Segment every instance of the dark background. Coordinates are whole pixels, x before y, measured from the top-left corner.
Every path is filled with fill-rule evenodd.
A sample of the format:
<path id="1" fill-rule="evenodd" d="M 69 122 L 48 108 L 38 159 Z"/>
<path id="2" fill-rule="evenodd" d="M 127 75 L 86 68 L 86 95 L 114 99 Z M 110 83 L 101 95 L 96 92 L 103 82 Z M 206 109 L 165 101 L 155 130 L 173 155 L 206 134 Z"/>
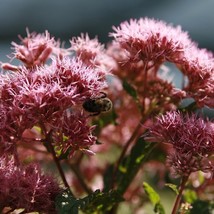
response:
<path id="1" fill-rule="evenodd" d="M 163 20 L 174 25 L 181 25 L 184 30 L 189 32 L 192 39 L 200 44 L 198 46 L 214 51 L 214 0 L 139 0 L 0 0 L 0 61 L 5 59 L 4 55 L 10 52 L 10 41 L 18 41 L 17 35 L 26 36 L 25 30 L 27 26 L 31 31 L 43 32 L 47 29 L 55 38 L 59 38 L 69 44 L 68 40 L 73 36 L 78 36 L 82 32 L 88 32 L 91 38 L 98 34 L 99 41 L 104 42 L 109 41 L 108 32 L 112 31 L 112 25 L 119 25 L 120 22 L 134 18 L 145 17 L 145 16 Z"/>

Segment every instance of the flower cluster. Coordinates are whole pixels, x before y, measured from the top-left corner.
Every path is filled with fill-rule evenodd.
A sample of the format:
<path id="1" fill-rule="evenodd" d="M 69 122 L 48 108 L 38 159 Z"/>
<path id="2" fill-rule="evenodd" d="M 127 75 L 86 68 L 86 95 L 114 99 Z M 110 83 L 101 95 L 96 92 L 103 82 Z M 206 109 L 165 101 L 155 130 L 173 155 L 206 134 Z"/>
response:
<path id="1" fill-rule="evenodd" d="M 76 105 L 81 105 L 87 98 L 99 96 L 101 91 L 106 87 L 105 79 L 105 75 L 96 71 L 93 69 L 84 65 L 82 61 L 78 58 L 71 59 L 66 56 L 60 56 L 52 59 L 52 63 L 49 65 L 39 66 L 36 64 L 20 67 L 18 72 L 17 72 L 12 75 L 10 73 L 1 75 L 1 81 L 0 85 L 1 95 L 1 110 L 3 118 L 1 129 L 1 137 L 2 141 L 1 145 L 5 145 L 5 142 L 16 142 L 21 140 L 22 134 L 26 129 L 30 129 L 34 126 L 46 126 L 45 129 L 48 130 L 50 125 L 62 120 L 65 111 L 70 108 L 75 108 Z M 51 44 L 47 37 L 48 33 L 44 42 L 43 35 L 33 36 L 33 40 L 28 41 L 29 36 L 22 41 L 26 41 L 26 48 L 32 49 L 36 52 L 36 47 L 40 50 L 38 43 L 44 45 L 46 40 L 46 46 L 55 44 L 53 41 Z M 87 128 L 87 122 L 80 124 L 84 125 L 85 135 L 90 135 L 91 129 Z M 73 119 L 78 127 L 79 117 L 74 114 Z M 7 148 L 2 146 L 2 153 L 4 153 Z M 90 140 L 89 145 L 94 144 Z M 82 115 L 82 119 L 86 116 Z M 63 130 L 58 130 L 59 132 Z"/>
<path id="2" fill-rule="evenodd" d="M 188 175 L 192 172 L 200 170 L 205 171 L 213 170 L 212 162 L 208 160 L 211 154 L 212 155 L 214 151 L 214 124 L 199 117 L 193 114 L 191 115 L 188 114 L 184 115 L 179 112 L 171 111 L 157 118 L 156 122 L 154 124 L 150 129 L 150 136 L 146 138 L 151 141 L 167 143 L 171 145 L 173 149 L 171 153 L 168 158 L 168 163 L 174 168 L 175 174 L 182 175 Z"/>
<path id="3" fill-rule="evenodd" d="M 14 159 L 7 160 L 9 159 L 5 157 L 1 157 L 0 160 L 0 210 L 7 207 L 11 208 L 12 210 L 20 208 L 23 208 L 25 212 L 31 212 L 35 211 L 49 213 L 55 213 L 55 206 L 54 201 L 56 197 L 62 190 L 57 183 L 51 176 L 42 174 L 39 165 L 35 164 L 31 164 L 25 167 L 18 165 Z"/>
<path id="4" fill-rule="evenodd" d="M 113 28 L 115 32 L 109 34 L 115 39 L 109 49 L 108 53 L 115 60 L 117 65 L 114 69 L 116 74 L 123 77 L 128 77 L 134 85 L 138 88 L 140 83 L 146 92 L 150 86 L 149 82 L 155 79 L 155 81 L 162 81 L 158 76 L 158 72 L 161 65 L 166 61 L 174 63 L 188 79 L 188 84 L 184 87 L 180 93 L 183 96 L 180 98 L 190 97 L 194 98 L 200 107 L 205 106 L 213 107 L 213 99 L 214 59 L 213 54 L 203 49 L 199 49 L 196 44 L 191 40 L 186 32 L 182 31 L 180 26 L 174 27 L 164 22 L 146 18 L 137 20 L 130 20 L 130 22 L 124 22 L 118 27 Z M 174 97 L 173 90 L 169 93 L 169 97 Z M 175 99 L 175 103 L 177 106 L 177 102 Z M 143 96 L 146 96 L 145 91 Z M 172 85 L 171 88 L 175 88 Z"/>
<path id="5" fill-rule="evenodd" d="M 73 157 L 75 152 L 79 151 L 90 155 L 94 153 L 90 150 L 90 146 L 96 143 L 96 137 L 91 134 L 95 126 L 89 126 L 89 118 L 82 105 L 87 99 L 99 97 L 101 92 L 107 86 L 105 80 L 105 73 L 101 72 L 99 68 L 90 67 L 79 57 L 68 58 L 69 50 L 61 49 L 59 41 L 56 41 L 47 31 L 43 34 L 29 33 L 27 30 L 27 38 L 20 37 L 21 44 L 12 43 L 15 50 L 14 57 L 24 63 L 20 66 L 13 66 L 12 64 L 2 63 L 1 67 L 9 71 L 0 75 L 0 113 L 1 117 L 0 130 L 0 158 L 7 156 L 19 161 L 25 159 L 20 152 L 25 147 L 35 150 L 39 143 L 47 148 L 47 152 L 52 151 L 52 156 L 61 157 L 64 155 L 69 158 Z M 1 180 L 3 184 L 0 189 L 1 195 L 1 204 L 0 211 L 7 205 L 13 209 L 18 208 L 25 208 L 25 211 L 39 211 L 49 213 L 54 213 L 54 198 L 59 192 L 58 186 L 47 176 L 42 175 L 38 166 L 33 164 L 26 167 L 21 167 L 10 161 L 8 162 L 2 160 L 2 175 Z M 49 64 L 45 64 L 52 54 L 57 55 L 51 57 Z M 18 194 L 23 195 L 21 199 Z M 10 173 L 5 172 L 8 169 Z M 36 147 L 34 142 L 37 142 Z"/>
<path id="6" fill-rule="evenodd" d="M 200 49 L 179 26 L 175 27 L 162 21 L 146 18 L 121 23 L 118 27 L 113 27 L 113 32 L 109 34 L 114 39 L 106 46 L 100 43 L 97 37 L 91 39 L 88 34 L 82 34 L 78 37 L 71 38 L 70 43 L 71 47 L 64 49 L 58 40 L 51 36 L 47 30 L 44 34 L 30 33 L 27 29 L 27 35 L 24 39 L 20 36 L 20 44 L 12 43 L 14 51 L 12 59 L 16 59 L 21 63 L 16 66 L 9 63 L 1 63 L 2 69 L 7 71 L 0 73 L 0 212 L 12 212 L 21 207 L 26 212 L 56 213 L 54 199 L 58 198 L 56 206 L 58 212 L 73 212 L 76 208 L 87 209 L 89 198 L 91 213 L 106 211 L 110 212 L 117 209 L 116 202 L 123 198 L 131 201 L 133 213 L 137 213 L 143 202 L 144 192 L 141 187 L 142 180 L 147 176 L 160 176 L 159 187 L 163 186 L 168 170 L 160 160 L 166 159 L 174 175 L 181 177 L 181 183 L 172 214 L 177 213 L 178 208 L 185 185 L 193 172 L 213 173 L 214 135 L 214 125 L 212 121 L 204 118 L 200 107 L 214 107 L 214 59 L 213 54 L 206 50 Z M 32 161 L 42 162 L 45 167 L 54 160 L 66 192 L 56 182 L 51 176 L 44 175 L 38 164 Z M 183 75 L 183 82 L 181 88 L 177 88 L 169 77 L 167 63 L 173 63 Z M 193 102 L 189 105 L 179 106 L 185 98 L 194 98 Z M 103 189 L 103 194 L 92 193 L 96 188 Z M 85 192 L 89 195 L 84 198 L 78 199 L 75 197 L 82 197 Z M 107 111 L 111 102 L 113 106 L 112 111 Z M 91 206 L 95 200 L 96 207 Z M 145 167 L 140 167 L 143 162 Z M 95 152 L 100 154 L 94 156 Z M 199 113 L 195 113 L 196 108 Z"/>
<path id="7" fill-rule="evenodd" d="M 56 145 L 59 150 L 62 149 L 62 153 L 64 154 L 69 151 L 69 155 L 71 156 L 73 155 L 75 151 L 81 151 L 87 154 L 93 154 L 93 152 L 89 150 L 89 147 L 94 144 L 95 144 L 96 140 L 96 137 L 92 135 L 92 131 L 94 127 L 87 124 L 87 118 L 81 111 L 78 115 L 76 111 L 76 114 L 73 113 L 65 112 L 60 119 L 57 120 L 55 124 L 51 124 L 54 145 Z"/>

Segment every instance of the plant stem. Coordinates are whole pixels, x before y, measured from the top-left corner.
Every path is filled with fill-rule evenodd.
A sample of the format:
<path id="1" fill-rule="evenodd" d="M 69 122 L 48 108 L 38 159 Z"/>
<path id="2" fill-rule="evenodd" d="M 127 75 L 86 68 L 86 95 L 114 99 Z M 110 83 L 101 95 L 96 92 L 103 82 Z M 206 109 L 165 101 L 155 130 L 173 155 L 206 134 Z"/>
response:
<path id="1" fill-rule="evenodd" d="M 51 130 L 46 136 L 46 141 L 49 149 L 51 153 L 53 158 L 58 170 L 64 185 L 69 191 L 70 189 L 70 194 L 74 197 L 73 193 L 71 192 L 70 187 L 68 184 L 66 179 L 62 168 L 59 160 L 57 157 L 53 146 L 52 143 Z"/>
<path id="2" fill-rule="evenodd" d="M 173 209 L 171 214 L 176 214 L 178 210 L 181 200 L 182 194 L 184 189 L 189 176 L 186 176 L 182 177 L 182 178 L 179 190 L 179 192 L 176 198 Z"/>
<path id="3" fill-rule="evenodd" d="M 71 164 L 69 164 L 71 169 L 74 173 L 78 179 L 79 182 L 82 187 L 87 194 L 88 192 L 88 194 L 92 193 L 92 190 L 88 187 L 83 178 L 82 174 L 79 169 L 78 166 Z"/>
<path id="4" fill-rule="evenodd" d="M 65 175 L 62 168 L 60 164 L 60 162 L 56 155 L 53 145 L 52 146 L 53 141 L 52 136 L 52 132 L 50 129 L 49 133 L 46 129 L 45 125 L 43 123 L 39 123 L 43 134 L 45 137 L 44 143 L 45 143 L 48 149 L 52 155 L 54 161 L 61 177 L 62 181 L 64 185 L 69 191 L 71 195 L 71 196 L 75 197 L 71 190 L 70 191 L 70 186 L 69 186 L 65 177 Z"/>

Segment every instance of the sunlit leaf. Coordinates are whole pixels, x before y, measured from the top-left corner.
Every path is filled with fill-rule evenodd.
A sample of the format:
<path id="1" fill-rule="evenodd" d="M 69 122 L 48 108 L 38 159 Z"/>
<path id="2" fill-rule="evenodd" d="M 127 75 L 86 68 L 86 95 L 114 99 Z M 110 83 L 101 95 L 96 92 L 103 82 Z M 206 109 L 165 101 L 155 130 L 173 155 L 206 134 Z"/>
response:
<path id="1" fill-rule="evenodd" d="M 148 183 L 144 182 L 143 185 L 145 192 L 147 195 L 152 204 L 153 204 L 155 213 L 164 214 L 165 214 L 165 211 L 161 203 L 160 202 L 160 197 L 159 195 Z"/>
<path id="2" fill-rule="evenodd" d="M 176 193 L 177 196 L 179 192 L 176 185 L 169 183 L 167 183 L 164 185 L 168 187 Z"/>
<path id="3" fill-rule="evenodd" d="M 116 171 L 116 182 L 118 185 L 118 191 L 122 193 L 120 194 L 124 193 L 136 175 L 143 162 L 145 162 L 150 154 L 155 145 L 154 143 L 143 141 L 145 140 L 141 137 L 140 137 L 135 144 L 132 149 L 129 155 L 126 157 L 124 159 L 120 165 L 118 171 L 117 173 Z"/>
<path id="4" fill-rule="evenodd" d="M 189 189 L 185 189 L 184 194 L 183 192 L 184 201 L 189 202 L 187 203 L 192 203 L 197 200 L 197 195 L 195 191 Z"/>

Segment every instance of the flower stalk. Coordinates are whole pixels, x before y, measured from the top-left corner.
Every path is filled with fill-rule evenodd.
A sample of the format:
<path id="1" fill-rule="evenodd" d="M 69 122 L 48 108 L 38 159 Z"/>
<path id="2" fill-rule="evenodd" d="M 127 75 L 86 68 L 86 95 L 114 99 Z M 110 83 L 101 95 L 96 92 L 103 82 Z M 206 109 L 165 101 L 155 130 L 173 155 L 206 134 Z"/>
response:
<path id="1" fill-rule="evenodd" d="M 189 176 L 184 176 L 183 178 L 182 176 L 181 183 L 179 189 L 178 196 L 177 194 L 176 199 L 173 207 L 172 212 L 171 214 L 176 214 L 178 211 L 179 207 L 181 203 L 182 195 L 183 191 L 185 188 L 185 186 L 188 180 Z"/>

